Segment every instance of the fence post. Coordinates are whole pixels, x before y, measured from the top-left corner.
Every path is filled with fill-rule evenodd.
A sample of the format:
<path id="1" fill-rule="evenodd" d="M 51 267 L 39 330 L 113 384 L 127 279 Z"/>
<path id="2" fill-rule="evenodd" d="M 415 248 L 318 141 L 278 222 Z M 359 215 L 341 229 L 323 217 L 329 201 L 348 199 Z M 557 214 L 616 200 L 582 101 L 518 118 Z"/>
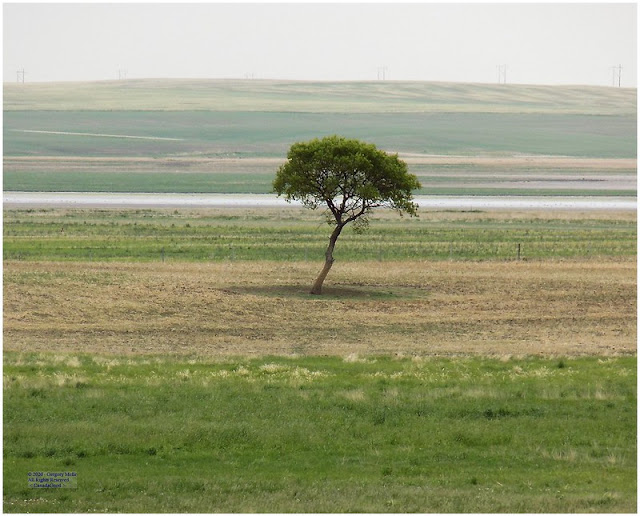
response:
<path id="1" fill-rule="evenodd" d="M 517 243 L 517 261 L 520 261 L 521 257 L 521 244 L 519 243 Z"/>
<path id="2" fill-rule="evenodd" d="M 165 260 L 165 250 L 163 246 L 161 249 L 161 260 L 164 264 Z"/>

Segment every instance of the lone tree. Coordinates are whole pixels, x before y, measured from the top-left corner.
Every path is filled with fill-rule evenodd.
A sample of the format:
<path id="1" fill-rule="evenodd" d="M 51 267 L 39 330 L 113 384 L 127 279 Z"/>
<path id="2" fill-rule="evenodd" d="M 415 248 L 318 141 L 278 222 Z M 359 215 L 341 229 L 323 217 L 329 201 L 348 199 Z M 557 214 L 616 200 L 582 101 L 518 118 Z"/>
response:
<path id="1" fill-rule="evenodd" d="M 399 159 L 397 155 L 390 155 L 378 149 L 374 145 L 336 135 L 293 144 L 287 155 L 288 161 L 279 168 L 273 184 L 274 193 L 286 196 L 286 201 L 298 200 L 306 207 L 313 209 L 326 205 L 327 222 L 334 226 L 325 255 L 325 264 L 313 285 L 311 294 L 321 294 L 323 283 L 334 262 L 333 253 L 336 242 L 344 227 L 352 221 L 357 231 L 363 231 L 368 225 L 368 216 L 375 207 L 387 207 L 397 210 L 401 216 L 405 212 L 412 216 L 417 215 L 417 205 L 412 200 L 412 191 L 421 187 L 416 176 L 408 172 L 406 163 Z"/>

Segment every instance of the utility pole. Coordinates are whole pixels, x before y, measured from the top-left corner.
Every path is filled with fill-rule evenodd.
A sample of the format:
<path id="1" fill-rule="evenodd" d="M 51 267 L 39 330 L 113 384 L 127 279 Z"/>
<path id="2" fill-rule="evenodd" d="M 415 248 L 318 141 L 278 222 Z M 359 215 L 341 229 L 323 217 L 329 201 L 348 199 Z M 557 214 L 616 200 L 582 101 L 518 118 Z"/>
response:
<path id="1" fill-rule="evenodd" d="M 20 83 L 24 83 L 25 81 L 25 72 L 24 67 L 22 70 L 18 70 L 17 73 L 17 82 Z"/>
<path id="2" fill-rule="evenodd" d="M 611 67 L 612 73 L 612 86 L 615 87 L 616 85 L 621 88 L 621 75 L 622 65 L 617 65 L 619 66 L 615 66 Z"/>
<path id="3" fill-rule="evenodd" d="M 499 65 L 497 66 L 498 72 L 498 84 L 506 84 L 507 80 L 506 79 L 507 66 L 508 65 L 504 64 L 503 65 Z"/>

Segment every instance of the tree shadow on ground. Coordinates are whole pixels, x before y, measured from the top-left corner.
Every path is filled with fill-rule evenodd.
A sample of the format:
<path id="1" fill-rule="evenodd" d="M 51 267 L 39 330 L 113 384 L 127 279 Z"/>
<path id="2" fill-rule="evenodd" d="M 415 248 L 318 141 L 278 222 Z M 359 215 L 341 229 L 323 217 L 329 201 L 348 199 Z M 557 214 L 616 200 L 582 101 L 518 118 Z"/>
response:
<path id="1" fill-rule="evenodd" d="M 310 294 L 311 285 L 293 285 L 247 286 L 230 287 L 226 292 L 247 295 L 253 295 L 276 298 L 283 298 L 313 300 L 345 300 L 349 299 L 356 300 L 394 300 L 423 297 L 426 295 L 426 290 L 413 287 L 394 287 L 382 285 L 330 285 L 324 286 L 321 295 Z"/>

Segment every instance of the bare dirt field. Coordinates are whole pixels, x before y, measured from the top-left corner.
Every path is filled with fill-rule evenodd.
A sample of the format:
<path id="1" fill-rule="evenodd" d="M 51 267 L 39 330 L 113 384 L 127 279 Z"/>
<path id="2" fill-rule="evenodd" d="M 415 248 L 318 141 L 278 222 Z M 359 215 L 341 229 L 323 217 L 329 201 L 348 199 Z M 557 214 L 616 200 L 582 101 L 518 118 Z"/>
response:
<path id="1" fill-rule="evenodd" d="M 567 356 L 590 354 L 615 355 L 636 353 L 636 264 L 633 258 L 607 261 L 479 262 L 369 262 L 336 264 L 321 298 L 306 294 L 319 266 L 313 263 L 237 262 L 201 264 L 35 263 L 6 261 L 4 265 L 4 350 L 55 351 L 138 354 L 168 353 L 211 356 L 226 355 L 317 354 L 321 355 L 380 354 L 451 355 L 462 354 L 500 356 L 524 355 Z"/>
<path id="2" fill-rule="evenodd" d="M 585 158 L 569 156 L 547 156 L 535 155 L 507 156 L 463 156 L 412 154 L 400 154 L 401 158 L 409 164 L 424 164 L 457 165 L 467 164 L 502 167 L 509 166 L 534 166 L 538 168 L 604 169 L 608 170 L 637 168 L 637 159 L 627 158 Z"/>
<path id="3" fill-rule="evenodd" d="M 4 163 L 13 167 L 45 167 L 49 164 L 62 164 L 66 167 L 81 167 L 90 164 L 96 166 L 111 166 L 121 164 L 135 169 L 140 168 L 170 166 L 198 167 L 199 169 L 216 171 L 225 170 L 228 166 L 247 165 L 273 168 L 285 162 L 285 158 L 271 157 L 223 158 L 186 156 L 182 157 L 155 158 L 151 157 L 133 157 L 35 156 L 4 156 Z M 464 156 L 399 153 L 399 157 L 409 164 L 442 165 L 479 165 L 498 168 L 526 166 L 540 168 L 596 169 L 601 170 L 637 169 L 637 159 L 629 158 L 591 158 L 531 155 L 513 156 Z"/>

